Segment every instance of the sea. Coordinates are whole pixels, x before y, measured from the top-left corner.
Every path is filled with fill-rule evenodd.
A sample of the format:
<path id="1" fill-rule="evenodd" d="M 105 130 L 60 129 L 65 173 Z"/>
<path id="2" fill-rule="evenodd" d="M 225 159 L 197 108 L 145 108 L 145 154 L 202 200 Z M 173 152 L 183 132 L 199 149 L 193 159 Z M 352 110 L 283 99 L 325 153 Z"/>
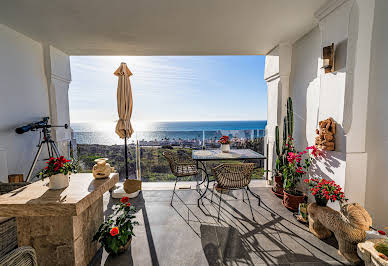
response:
<path id="1" fill-rule="evenodd" d="M 252 139 L 265 136 L 265 128 L 267 121 L 258 120 L 256 121 L 193 121 L 159 122 L 148 122 L 144 123 L 138 122 L 133 122 L 134 133 L 128 143 L 139 141 L 146 143 L 155 143 L 169 141 L 210 141 L 218 139 L 221 135 L 227 135 L 231 137 L 242 139 Z M 115 123 L 73 123 L 70 125 L 73 131 L 73 137 L 78 144 L 123 145 L 123 140 L 118 137 L 115 132 Z"/>

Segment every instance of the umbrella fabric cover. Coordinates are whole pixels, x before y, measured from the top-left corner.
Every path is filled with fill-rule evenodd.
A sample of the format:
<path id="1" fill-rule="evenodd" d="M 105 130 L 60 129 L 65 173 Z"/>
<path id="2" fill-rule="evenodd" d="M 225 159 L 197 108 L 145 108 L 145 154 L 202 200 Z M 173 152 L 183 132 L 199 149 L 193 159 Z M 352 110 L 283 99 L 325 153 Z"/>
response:
<path id="1" fill-rule="evenodd" d="M 129 78 L 132 74 L 125 63 L 121 63 L 120 67 L 114 72 L 114 75 L 118 76 L 117 99 L 117 104 L 119 119 L 118 123 L 117 123 L 115 132 L 117 133 L 120 138 L 126 138 L 124 137 L 130 138 L 133 133 L 133 129 L 130 121 L 132 113 L 133 104 L 131 88 L 130 82 Z"/>

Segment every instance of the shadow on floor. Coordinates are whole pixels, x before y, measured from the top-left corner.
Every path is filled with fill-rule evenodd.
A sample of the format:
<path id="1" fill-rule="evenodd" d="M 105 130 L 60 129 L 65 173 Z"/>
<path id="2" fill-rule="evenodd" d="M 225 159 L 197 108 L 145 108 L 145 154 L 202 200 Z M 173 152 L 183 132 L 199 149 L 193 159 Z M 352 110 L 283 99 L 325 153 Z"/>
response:
<path id="1" fill-rule="evenodd" d="M 334 238 L 324 242 L 318 239 L 309 232 L 307 227 L 295 221 L 291 213 L 286 210 L 266 187 L 261 190 L 254 190 L 262 196 L 261 206 L 256 199 L 251 201 L 256 222 L 252 220 L 248 203 L 241 201 L 241 194 L 237 193 L 222 198 L 220 222 L 217 221 L 219 195 L 215 192 L 213 204 L 207 198 L 204 205 L 198 208 L 197 203 L 198 193 L 194 190 L 179 191 L 175 196 L 173 206 L 170 207 L 171 191 L 145 191 L 130 202 L 137 208 L 140 225 L 133 244 L 122 256 L 109 256 L 101 249 L 90 265 L 227 265 L 253 265 L 300 264 L 309 265 L 346 264 L 337 253 L 337 244 Z M 105 216 L 110 215 L 112 206 L 119 201 L 111 198 L 108 194 L 103 198 L 106 207 Z"/>
<path id="2" fill-rule="evenodd" d="M 203 250 L 209 265 L 226 265 L 233 264 L 254 265 L 249 254 L 252 253 L 259 257 L 264 264 L 270 265 L 274 264 L 285 263 L 310 262 L 316 264 L 328 264 L 317 256 L 309 249 L 314 248 L 329 258 L 332 263 L 343 265 L 347 264 L 325 251 L 323 245 L 327 244 L 338 250 L 338 243 L 334 237 L 328 239 L 317 243 L 323 244 L 322 245 L 316 244 L 308 239 L 297 234 L 290 228 L 299 228 L 309 234 L 308 227 L 285 217 L 267 206 L 265 202 L 261 201 L 261 206 L 255 209 L 255 217 L 260 216 L 268 221 L 264 223 L 258 223 L 253 221 L 249 218 L 239 209 L 231 205 L 228 200 L 222 199 L 222 205 L 226 206 L 221 208 L 221 225 L 211 225 L 204 223 L 192 209 L 198 206 L 188 205 L 177 195 L 180 202 L 185 206 L 189 216 L 196 218 L 196 222 L 201 222 L 199 233 L 191 225 L 191 221 L 187 219 L 173 206 L 174 209 L 177 213 L 201 239 Z M 207 216 L 213 218 L 214 224 L 217 224 L 217 217 L 211 213 L 217 213 L 218 204 L 213 202 L 213 204 L 207 205 L 200 205 L 201 211 Z M 295 247 L 289 247 L 290 243 L 281 239 L 280 234 L 285 235 L 293 239 L 299 249 L 309 252 L 309 255 L 299 253 L 295 251 Z M 275 246 L 274 250 L 281 251 L 283 255 L 274 256 L 267 246 Z M 256 238 L 256 234 L 265 238 L 266 243 L 261 243 Z M 237 199 L 236 195 L 231 195 L 232 198 Z M 219 196 L 216 192 L 214 195 L 219 198 Z M 268 213 L 271 219 L 268 219 Z"/>

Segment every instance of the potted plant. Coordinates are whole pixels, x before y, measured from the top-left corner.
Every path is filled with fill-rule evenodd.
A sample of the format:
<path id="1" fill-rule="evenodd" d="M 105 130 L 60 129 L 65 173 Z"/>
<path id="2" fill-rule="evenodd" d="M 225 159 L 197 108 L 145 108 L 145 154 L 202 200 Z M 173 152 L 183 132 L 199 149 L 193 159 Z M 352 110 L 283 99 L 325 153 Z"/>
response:
<path id="1" fill-rule="evenodd" d="M 296 211 L 298 208 L 300 203 L 303 203 L 305 199 L 305 195 L 301 192 L 297 190 L 297 186 L 304 174 L 307 173 L 311 164 L 311 158 L 307 150 L 312 150 L 312 154 L 315 158 L 319 156 L 320 153 L 315 146 L 306 147 L 306 148 L 303 152 L 288 152 L 287 157 L 287 164 L 283 167 L 284 187 L 284 193 L 283 202 L 284 206 L 293 211 Z M 292 138 L 289 138 L 288 143 L 292 146 Z"/>
<path id="2" fill-rule="evenodd" d="M 69 177 L 72 172 L 75 172 L 75 168 L 71 161 L 72 160 L 67 160 L 64 156 L 56 157 L 52 157 L 45 163 L 48 165 L 37 174 L 43 179 L 49 176 L 49 189 L 56 190 L 66 188 L 69 184 Z"/>
<path id="3" fill-rule="evenodd" d="M 280 159 L 278 158 L 277 157 L 274 170 L 272 170 L 273 174 L 273 183 L 272 192 L 277 196 L 283 198 L 283 191 L 284 193 L 283 184 L 283 177 L 281 172 Z"/>
<path id="4" fill-rule="evenodd" d="M 99 241 L 108 253 L 111 254 L 116 255 L 124 253 L 128 248 L 134 235 L 133 231 L 134 225 L 138 225 L 138 222 L 132 220 L 135 218 L 134 214 L 136 211 L 135 207 L 131 206 L 130 202 L 128 197 L 122 197 L 119 204 L 113 207 L 114 211 L 112 215 L 109 216 L 107 220 L 103 223 L 101 225 L 96 233 L 93 238 L 93 241 Z"/>
<path id="5" fill-rule="evenodd" d="M 273 185 L 272 190 L 275 195 L 281 198 L 285 197 L 284 196 L 284 183 L 283 170 L 285 166 L 287 161 L 286 159 L 288 152 L 294 152 L 294 148 L 289 140 L 292 140 L 293 128 L 293 114 L 292 99 L 289 97 L 287 101 L 287 113 L 284 118 L 283 129 L 283 139 L 282 144 L 280 144 L 279 129 L 278 125 L 275 128 L 275 147 L 277 158 L 276 157 L 275 169 L 272 170 L 273 174 Z"/>
<path id="6" fill-rule="evenodd" d="M 346 200 L 344 193 L 342 192 L 342 188 L 333 181 L 326 180 L 326 179 L 311 178 L 309 179 L 305 179 L 304 182 L 308 184 L 318 206 L 326 206 L 328 201 L 334 202 L 337 200 L 341 202 L 341 203 Z"/>
<path id="7" fill-rule="evenodd" d="M 230 151 L 230 144 L 231 142 L 229 137 L 227 136 L 222 136 L 218 141 L 221 145 L 221 151 L 225 153 L 231 152 Z"/>

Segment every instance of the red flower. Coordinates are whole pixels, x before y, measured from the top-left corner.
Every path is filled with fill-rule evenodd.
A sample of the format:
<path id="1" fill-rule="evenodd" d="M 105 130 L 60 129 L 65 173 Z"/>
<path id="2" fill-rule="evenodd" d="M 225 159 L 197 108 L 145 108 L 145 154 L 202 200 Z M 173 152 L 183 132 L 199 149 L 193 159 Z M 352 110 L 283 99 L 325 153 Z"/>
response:
<path id="1" fill-rule="evenodd" d="M 129 202 L 125 205 L 129 207 L 130 205 L 131 207 L 131 203 Z"/>
<path id="2" fill-rule="evenodd" d="M 230 142 L 229 137 L 227 136 L 222 136 L 218 141 L 219 143 L 224 144 L 229 144 Z"/>
<path id="3" fill-rule="evenodd" d="M 123 197 L 123 199 L 122 197 L 120 201 L 123 203 L 127 203 L 129 200 L 129 198 L 127 197 Z"/>
<path id="4" fill-rule="evenodd" d="M 118 227 L 113 227 L 110 231 L 111 236 L 115 236 L 119 234 L 119 232 Z"/>

